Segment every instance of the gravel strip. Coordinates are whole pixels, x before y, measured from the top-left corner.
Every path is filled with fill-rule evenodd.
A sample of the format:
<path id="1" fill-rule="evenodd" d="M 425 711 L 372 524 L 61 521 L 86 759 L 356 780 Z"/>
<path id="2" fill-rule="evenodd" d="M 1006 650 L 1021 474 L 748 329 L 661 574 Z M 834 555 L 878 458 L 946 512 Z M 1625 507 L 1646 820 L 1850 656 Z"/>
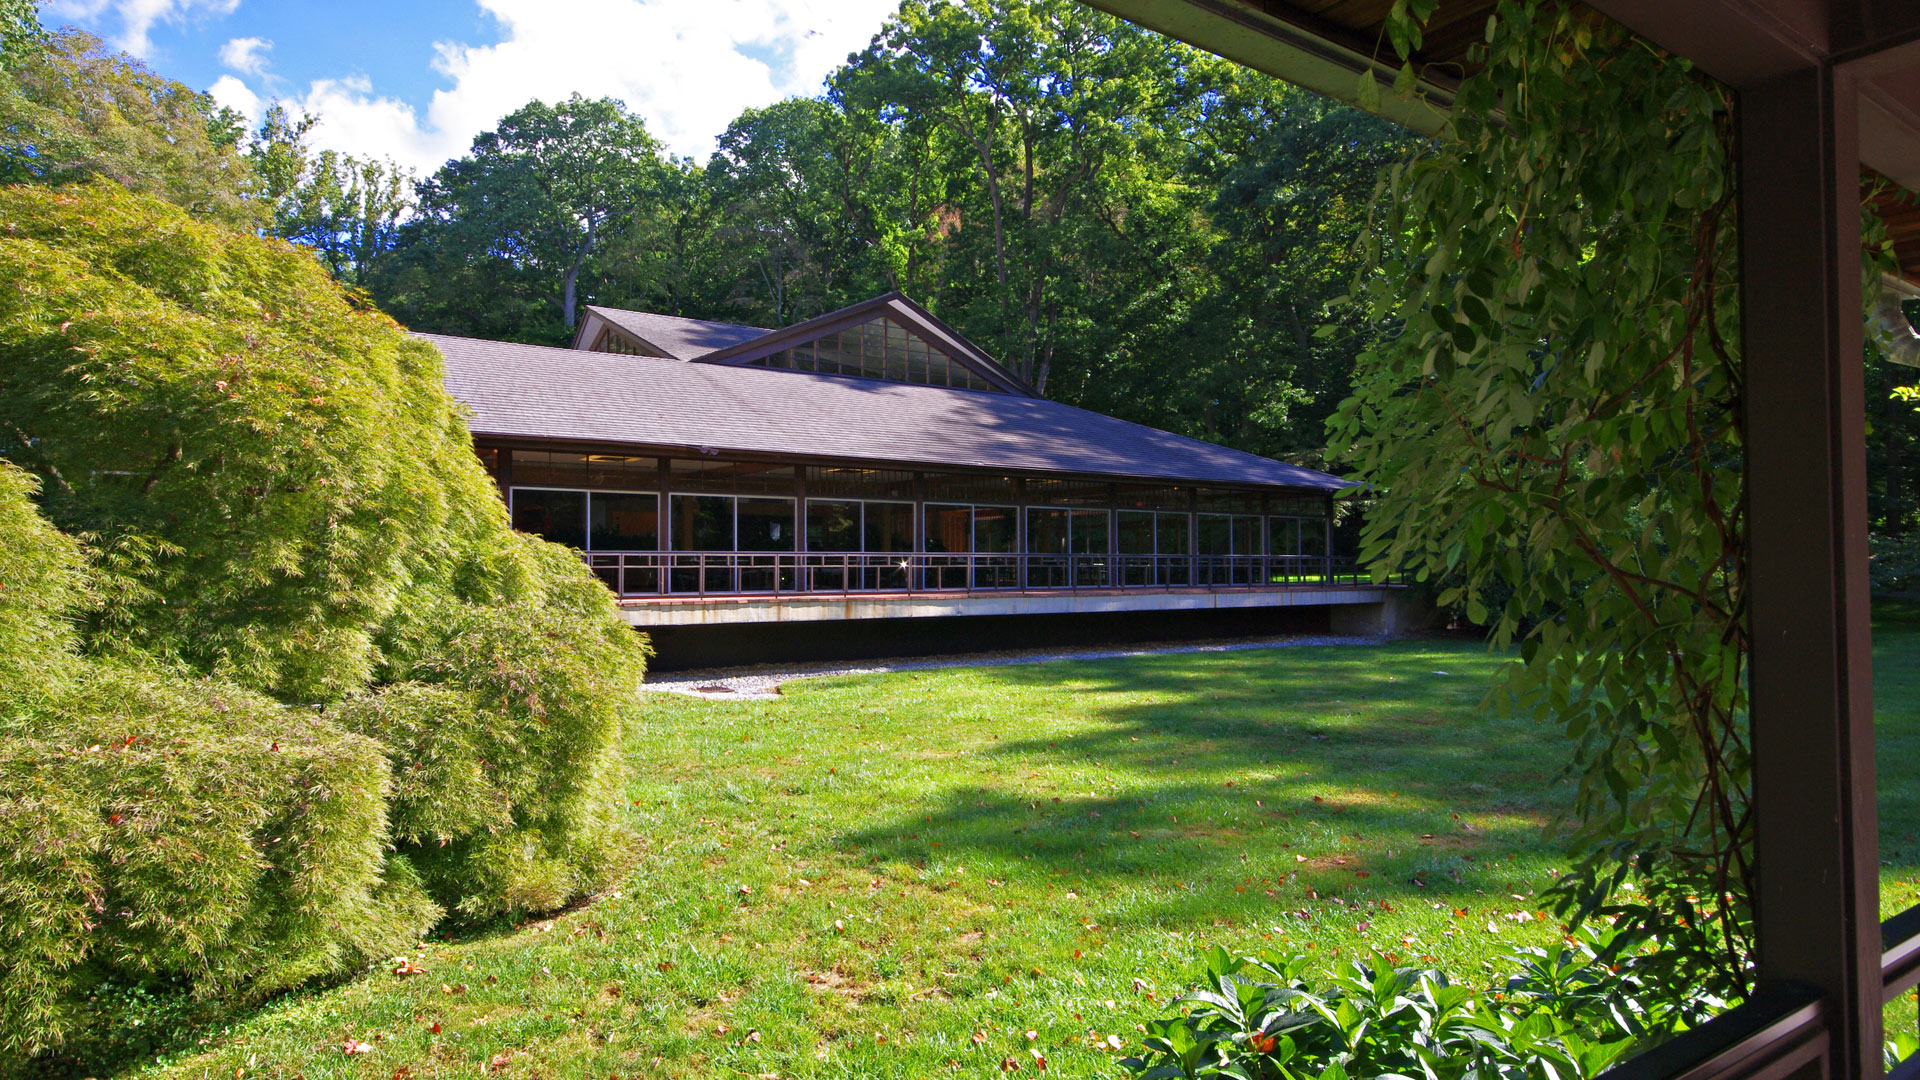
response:
<path id="1" fill-rule="evenodd" d="M 1041 663 L 1068 660 L 1097 660 L 1165 654 L 1242 651 L 1307 646 L 1381 644 L 1383 638 L 1321 635 L 1289 635 L 1285 636 L 1183 643 L 1153 643 L 1121 649 L 1088 650 L 1064 652 L 1052 649 L 1005 650 L 913 659 L 908 658 L 847 662 L 751 666 L 685 671 L 648 676 L 641 690 L 680 694 L 712 700 L 777 700 L 782 683 L 805 678 Z"/>

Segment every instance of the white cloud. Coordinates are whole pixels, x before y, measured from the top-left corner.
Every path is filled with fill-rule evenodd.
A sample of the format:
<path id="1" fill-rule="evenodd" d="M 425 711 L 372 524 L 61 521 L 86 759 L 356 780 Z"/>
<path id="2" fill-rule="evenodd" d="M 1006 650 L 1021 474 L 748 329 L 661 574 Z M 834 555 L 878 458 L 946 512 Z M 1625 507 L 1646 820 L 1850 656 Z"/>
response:
<path id="1" fill-rule="evenodd" d="M 704 158 L 714 149 L 714 140 L 742 109 L 817 90 L 823 78 L 850 53 L 863 48 L 898 0 L 477 0 L 502 28 L 502 41 L 486 46 L 441 41 L 431 64 L 453 84 L 435 93 L 423 112 L 379 92 L 364 78 L 317 79 L 293 106 L 321 117 L 313 135 L 315 144 L 360 155 L 388 157 L 426 174 L 468 148 L 474 136 L 495 126 L 501 117 L 534 98 L 554 102 L 572 94 L 620 99 L 647 121 L 650 131 L 674 152 Z"/>
<path id="2" fill-rule="evenodd" d="M 256 76 L 264 75 L 268 62 L 267 53 L 273 48 L 272 41 L 250 36 L 230 39 L 220 49 L 219 58 L 223 65 L 236 72 Z"/>
<path id="3" fill-rule="evenodd" d="M 217 104 L 233 109 L 246 117 L 250 126 L 257 125 L 262 117 L 265 104 L 261 97 L 249 88 L 239 79 L 232 75 L 222 75 L 207 91 Z"/>
<path id="4" fill-rule="evenodd" d="M 55 19 L 47 21 L 70 20 L 92 23 L 110 12 L 118 18 L 122 31 L 111 41 L 114 46 L 137 57 L 146 57 L 151 51 L 150 33 L 155 24 L 162 22 L 183 23 L 194 17 L 214 18 L 232 14 L 241 0 L 56 0 L 45 8 Z"/>

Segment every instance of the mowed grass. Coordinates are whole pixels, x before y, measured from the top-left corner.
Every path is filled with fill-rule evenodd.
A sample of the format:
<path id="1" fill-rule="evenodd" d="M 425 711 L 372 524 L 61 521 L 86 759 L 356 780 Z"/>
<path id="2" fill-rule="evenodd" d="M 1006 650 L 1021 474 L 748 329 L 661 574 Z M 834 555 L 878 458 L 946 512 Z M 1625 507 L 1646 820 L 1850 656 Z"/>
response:
<path id="1" fill-rule="evenodd" d="M 1499 951 L 1558 933 L 1530 898 L 1563 863 L 1541 827 L 1561 803 L 1562 738 L 1553 728 L 1490 716 L 1479 707 L 1498 660 L 1473 642 L 1417 641 L 1390 645 L 1182 655 L 790 683 L 783 701 L 722 703 L 654 697 L 633 745 L 632 825 L 646 838 L 640 867 L 620 890 L 572 913 L 495 934 L 427 944 L 411 958 L 425 973 L 394 976 L 391 963 L 345 986 L 280 999 L 141 1074 L 169 1076 L 884 1077 L 1003 1076 L 1003 1062 L 1032 1075 L 1036 1049 L 1057 1074 L 1114 1075 L 1110 1034 L 1137 1048 L 1137 1023 L 1169 1012 L 1205 944 L 1307 948 L 1330 963 L 1378 950 L 1479 982 Z M 1908 707 L 1899 738 L 1920 738 Z M 372 1048 L 349 1056 L 349 1038 Z"/>
<path id="2" fill-rule="evenodd" d="M 1559 863 L 1540 828 L 1557 803 L 1558 735 L 1548 728 L 1486 716 L 1479 707 L 1496 661 L 1472 642 L 1179 655 L 790 683 L 783 701 L 720 703 L 654 696 L 634 742 L 629 812 L 646 854 L 626 886 L 575 913 L 462 943 L 431 943 L 414 958 L 425 974 L 398 977 L 383 969 L 342 987 L 285 999 L 234 1025 L 160 1072 L 170 1076 L 390 1076 L 403 1067 L 416 1076 L 906 1076 L 999 1075 L 1003 1058 L 1032 1067 L 1035 1048 L 1068 1075 L 1113 1070 L 1107 1035 L 1134 1043 L 1138 1021 L 1167 1013 L 1204 944 L 1297 946 L 1333 961 L 1377 949 L 1482 978 L 1481 962 L 1505 945 L 1553 933 L 1529 898 Z M 366 1054 L 342 1053 L 348 1037 L 374 1047 Z"/>

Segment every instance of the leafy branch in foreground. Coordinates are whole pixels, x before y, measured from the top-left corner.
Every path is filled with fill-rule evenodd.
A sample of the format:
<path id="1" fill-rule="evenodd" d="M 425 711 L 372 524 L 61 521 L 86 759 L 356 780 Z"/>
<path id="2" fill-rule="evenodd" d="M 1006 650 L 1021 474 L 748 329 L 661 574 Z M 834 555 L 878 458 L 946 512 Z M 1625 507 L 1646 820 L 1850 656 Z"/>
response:
<path id="1" fill-rule="evenodd" d="M 1378 568 L 1458 581 L 1439 598 L 1494 626 L 1495 646 L 1520 645 L 1492 698 L 1499 706 L 1562 724 L 1573 742 L 1568 772 L 1577 785 L 1565 826 L 1581 861 L 1549 891 L 1576 924 L 1601 912 L 1660 938 L 1672 981 L 1734 998 L 1744 990 L 1753 885 L 1748 804 L 1746 561 L 1730 94 L 1683 63 L 1569 10 L 1506 0 L 1491 21 L 1478 72 L 1462 83 L 1450 125 L 1427 156 L 1387 173 L 1380 199 L 1387 237 L 1357 295 L 1374 319 L 1397 330 L 1361 360 L 1354 393 L 1330 423 L 1331 449 L 1376 496 L 1361 554 Z M 1504 605 L 1489 612 L 1486 597 L 1505 593 Z"/>

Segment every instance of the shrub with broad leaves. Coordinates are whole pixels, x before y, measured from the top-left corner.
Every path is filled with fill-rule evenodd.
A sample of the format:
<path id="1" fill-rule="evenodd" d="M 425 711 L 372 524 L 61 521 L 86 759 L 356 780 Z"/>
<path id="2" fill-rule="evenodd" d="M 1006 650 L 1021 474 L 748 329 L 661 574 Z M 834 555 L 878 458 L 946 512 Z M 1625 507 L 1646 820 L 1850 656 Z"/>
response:
<path id="1" fill-rule="evenodd" d="M 1205 953 L 1202 985 L 1178 1001 L 1182 1014 L 1148 1024 L 1144 1054 L 1121 1061 L 1139 1080 L 1197 1080 L 1210 1077 L 1264 1080 L 1369 1080 L 1373 1078 L 1582 1080 L 1602 1072 L 1629 1052 L 1709 1016 L 1725 1003 L 1672 993 L 1665 985 L 1645 978 L 1636 939 L 1592 928 L 1552 946 L 1516 949 L 1505 958 L 1515 973 L 1496 988 L 1459 986 L 1438 969 L 1394 966 L 1383 957 L 1349 962 L 1328 976 L 1312 977 L 1312 957 L 1268 951 L 1238 958 L 1218 946 Z"/>

